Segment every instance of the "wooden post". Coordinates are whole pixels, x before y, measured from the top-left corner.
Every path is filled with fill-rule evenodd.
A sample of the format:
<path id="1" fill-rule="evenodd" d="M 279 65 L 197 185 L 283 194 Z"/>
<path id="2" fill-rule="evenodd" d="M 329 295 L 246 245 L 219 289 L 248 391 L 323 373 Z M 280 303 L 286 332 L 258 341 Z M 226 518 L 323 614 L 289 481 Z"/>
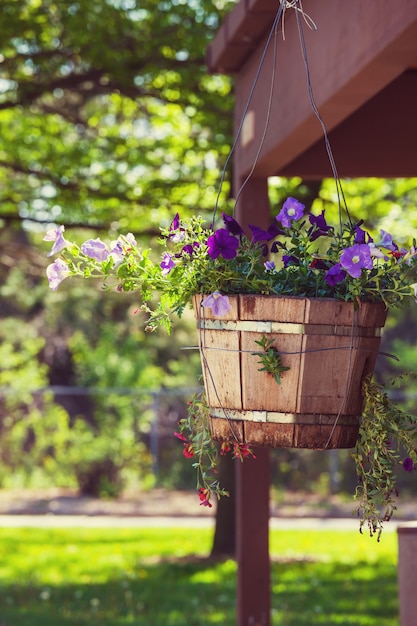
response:
<path id="1" fill-rule="evenodd" d="M 399 606 L 400 626 L 415 626 L 416 622 L 417 604 L 417 597 L 415 591 L 417 572 L 417 524 L 414 522 L 409 524 L 405 524 L 398 527 L 398 582 Z"/>
<path id="2" fill-rule="evenodd" d="M 237 626 L 270 626 L 270 608 L 271 604 L 270 591 L 269 524 L 269 504 L 270 470 L 269 450 L 265 448 L 255 449 L 256 459 L 246 459 L 236 464 L 236 552 L 238 565 L 237 586 Z M 245 184 L 236 208 L 235 217 L 246 230 L 250 223 L 266 228 L 270 222 L 270 215 L 267 178 L 252 178 Z M 235 193 L 237 193 L 241 182 L 235 180 Z"/>
<path id="3" fill-rule="evenodd" d="M 256 459 L 246 459 L 242 462 L 237 461 L 236 469 L 237 473 L 236 524 L 237 531 L 236 546 L 238 566 L 237 589 L 237 626 L 270 626 L 270 607 L 271 603 L 270 590 L 269 526 L 269 492 L 270 478 L 269 451 L 266 447 L 255 449 Z"/>

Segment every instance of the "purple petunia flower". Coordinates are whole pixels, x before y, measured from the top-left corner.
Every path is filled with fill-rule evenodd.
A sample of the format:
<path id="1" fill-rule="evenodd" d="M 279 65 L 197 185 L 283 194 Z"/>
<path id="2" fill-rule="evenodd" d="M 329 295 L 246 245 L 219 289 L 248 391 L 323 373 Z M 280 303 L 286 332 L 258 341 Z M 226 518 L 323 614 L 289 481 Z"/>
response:
<path id="1" fill-rule="evenodd" d="M 380 229 L 381 240 L 375 245 L 379 246 L 392 251 L 396 251 L 398 250 L 398 246 L 393 240 L 393 239 L 392 235 L 382 229 Z"/>
<path id="2" fill-rule="evenodd" d="M 413 461 L 410 457 L 406 457 L 403 462 L 403 468 L 404 470 L 409 472 L 413 471 L 414 467 L 414 465 Z"/>
<path id="3" fill-rule="evenodd" d="M 390 258 L 386 256 L 374 243 L 371 243 L 367 245 L 369 245 L 370 251 L 371 256 L 375 258 L 382 258 L 386 261 Z"/>
<path id="4" fill-rule="evenodd" d="M 346 272 L 338 262 L 328 270 L 324 277 L 326 281 L 330 286 L 334 286 L 345 279 L 346 275 Z"/>
<path id="5" fill-rule="evenodd" d="M 212 294 L 206 297 L 201 303 L 201 305 L 207 308 L 211 308 L 214 316 L 223 317 L 231 308 L 230 302 L 228 297 L 220 294 L 221 293 L 217 291 Z"/>
<path id="6" fill-rule="evenodd" d="M 221 255 L 225 259 L 233 259 L 237 254 L 237 249 L 239 245 L 239 240 L 234 236 L 230 234 L 228 230 L 222 228 L 213 233 L 207 240 L 208 252 L 209 256 L 214 259 L 218 258 Z"/>
<path id="7" fill-rule="evenodd" d="M 169 229 L 169 236 L 168 234 L 169 239 L 175 243 L 180 242 L 185 238 L 185 232 L 184 228 L 180 227 L 180 218 L 177 212 L 172 222 Z"/>
<path id="8" fill-rule="evenodd" d="M 273 272 L 274 271 L 276 266 L 274 261 L 266 261 L 264 264 L 265 270 Z"/>
<path id="9" fill-rule="evenodd" d="M 111 242 L 110 247 L 110 255 L 108 255 L 112 257 L 114 263 L 114 267 L 118 267 L 122 262 L 126 254 L 133 248 L 137 246 L 136 239 L 132 233 L 128 233 L 127 235 L 120 235 L 117 240 Z"/>
<path id="10" fill-rule="evenodd" d="M 280 247 L 281 249 L 285 247 L 282 243 L 278 241 L 274 241 L 271 246 L 271 253 L 276 253 L 280 251 Z"/>
<path id="11" fill-rule="evenodd" d="M 245 234 L 243 229 L 240 225 L 233 217 L 229 216 L 223 212 L 222 215 L 224 223 L 226 228 L 232 235 L 239 236 L 239 237 L 244 235 Z"/>
<path id="12" fill-rule="evenodd" d="M 302 216 L 303 218 L 305 206 L 295 199 L 296 198 L 289 197 L 284 203 L 281 210 L 276 218 L 284 227 L 289 228 L 292 222 L 299 220 Z"/>
<path id="13" fill-rule="evenodd" d="M 283 255 L 282 258 L 284 268 L 286 268 L 290 266 L 298 266 L 300 265 L 300 261 L 296 256 L 292 255 Z"/>
<path id="14" fill-rule="evenodd" d="M 68 243 L 63 236 L 65 229 L 64 225 L 61 225 L 55 229 L 49 230 L 46 234 L 43 239 L 45 241 L 54 241 L 51 251 L 47 255 L 48 257 L 53 255 L 59 252 L 67 247 Z"/>
<path id="15" fill-rule="evenodd" d="M 268 234 L 273 238 L 277 237 L 279 235 L 285 235 L 285 231 L 280 225 L 277 220 L 276 218 L 270 225 L 267 230 Z"/>
<path id="16" fill-rule="evenodd" d="M 50 265 L 46 268 L 46 272 L 49 283 L 49 287 L 54 291 L 56 291 L 58 287 L 63 280 L 70 275 L 69 267 L 63 260 L 58 258 L 54 263 Z"/>
<path id="17" fill-rule="evenodd" d="M 162 274 L 165 275 L 169 274 L 171 270 L 175 267 L 175 263 L 173 260 L 171 255 L 167 252 L 165 252 L 163 256 L 163 258 L 160 264 L 161 270 L 162 270 Z"/>
<path id="18" fill-rule="evenodd" d="M 355 227 L 355 231 L 354 244 L 364 244 L 368 243 L 372 240 L 367 232 L 361 228 L 363 221 L 360 221 Z"/>
<path id="19" fill-rule="evenodd" d="M 110 253 L 105 243 L 100 240 L 102 239 L 98 238 L 88 240 L 81 245 L 81 250 L 84 255 L 101 262 L 105 261 L 108 257 Z"/>
<path id="20" fill-rule="evenodd" d="M 110 255 L 113 259 L 114 267 L 118 267 L 122 262 L 124 258 L 124 252 L 122 244 L 118 239 L 116 242 L 112 242 L 111 247 Z"/>
<path id="21" fill-rule="evenodd" d="M 324 215 L 324 209 L 320 215 L 316 216 L 310 213 L 308 216 L 311 226 L 307 233 L 311 242 L 322 236 L 328 235 L 328 232 L 332 230 L 332 226 L 329 226 L 326 221 Z"/>
<path id="22" fill-rule="evenodd" d="M 268 241 L 273 238 L 273 236 L 269 231 L 265 231 L 265 230 L 255 225 L 249 224 L 248 226 L 251 231 L 252 235 L 252 241 L 253 243 L 263 241 Z"/>
<path id="23" fill-rule="evenodd" d="M 363 268 L 368 269 L 373 269 L 373 263 L 370 248 L 368 244 L 356 244 L 344 250 L 340 258 L 340 265 L 354 278 L 359 278 Z"/>

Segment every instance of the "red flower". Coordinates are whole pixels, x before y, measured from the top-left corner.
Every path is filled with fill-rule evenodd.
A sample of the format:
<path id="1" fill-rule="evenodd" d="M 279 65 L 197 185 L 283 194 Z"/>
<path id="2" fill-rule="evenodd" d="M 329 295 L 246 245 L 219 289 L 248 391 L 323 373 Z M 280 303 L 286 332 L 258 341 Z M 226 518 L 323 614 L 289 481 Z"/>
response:
<path id="1" fill-rule="evenodd" d="M 186 443 L 184 444 L 183 455 L 187 458 L 191 458 L 195 455 L 194 454 L 193 448 L 191 443 Z"/>
<path id="2" fill-rule="evenodd" d="M 406 252 L 402 250 L 391 250 L 390 253 L 394 258 L 398 260 L 404 256 Z"/>
<path id="3" fill-rule="evenodd" d="M 222 442 L 220 449 L 220 453 L 221 455 L 225 455 L 229 452 L 231 451 L 231 445 L 227 442 Z"/>
<path id="4" fill-rule="evenodd" d="M 203 506 L 207 506 L 211 508 L 213 506 L 210 502 L 211 493 L 209 489 L 201 487 L 198 491 L 198 493 L 200 501 L 200 505 Z"/>
<path id="5" fill-rule="evenodd" d="M 233 454 L 233 458 L 238 458 L 242 460 L 247 457 L 252 456 L 253 458 L 257 458 L 256 457 L 251 448 L 246 444 L 244 444 L 236 443 L 235 445 L 234 443 Z"/>
<path id="6" fill-rule="evenodd" d="M 188 439 L 181 433 L 177 432 L 174 432 L 174 436 L 178 438 L 180 440 L 188 443 Z"/>

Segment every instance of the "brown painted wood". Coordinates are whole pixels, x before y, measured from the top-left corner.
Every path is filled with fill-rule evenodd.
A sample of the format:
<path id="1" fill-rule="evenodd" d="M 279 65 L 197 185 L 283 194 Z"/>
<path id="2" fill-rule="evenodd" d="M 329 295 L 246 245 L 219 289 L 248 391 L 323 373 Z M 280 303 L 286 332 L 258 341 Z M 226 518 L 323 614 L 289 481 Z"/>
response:
<path id="1" fill-rule="evenodd" d="M 317 105 L 329 131 L 334 131 L 336 158 L 340 175 L 408 176 L 417 174 L 417 160 L 413 157 L 417 125 L 415 121 L 416 82 L 409 80 L 395 82 L 417 64 L 417 3 L 413 0 L 397 0 L 394 6 L 390 0 L 367 2 L 360 0 L 311 0 L 303 7 L 318 25 L 318 31 L 311 31 L 304 24 L 304 29 L 312 86 Z M 322 129 L 313 112 L 308 97 L 305 73 L 294 12 L 289 9 L 286 13 L 284 42 L 279 32 L 277 39 L 276 79 L 270 120 L 261 154 L 255 169 L 256 176 L 295 175 L 311 178 L 319 178 L 331 175 L 323 144 Z M 221 29 L 211 48 L 212 71 L 225 71 L 224 67 L 215 60 L 229 57 L 236 64 L 227 71 L 236 71 L 236 126 L 240 123 L 265 44 L 266 35 L 259 41 L 258 28 L 250 29 L 255 14 L 264 16 L 266 33 L 270 28 L 274 18 L 266 12 L 261 13 L 259 8 L 268 6 L 267 2 L 241 1 L 228 17 L 228 24 L 234 24 L 233 36 Z M 270 47 L 249 109 L 254 116 L 254 138 L 246 145 L 238 143 L 234 164 L 236 179 L 242 179 L 252 168 L 264 129 L 273 61 L 273 46 Z M 270 0 L 270 6 L 277 8 L 277 2 Z M 393 91 L 384 92 L 393 83 Z M 242 49 L 239 56 L 235 54 L 238 47 Z"/>
<path id="2" fill-rule="evenodd" d="M 207 400 L 215 420 L 212 426 L 213 437 L 221 441 L 245 443 L 252 446 L 301 447 L 316 449 L 353 447 L 356 441 L 363 404 L 362 385 L 364 377 L 373 372 L 380 344 L 380 329 L 384 326 L 387 312 L 383 303 L 364 302 L 356 309 L 354 303 L 327 298 L 305 298 L 288 296 L 230 295 L 229 300 L 232 307 L 228 314 L 228 320 L 218 319 L 209 311 L 199 321 L 200 350 L 206 384 Z M 257 352 L 263 335 L 270 339 L 281 356 L 283 366 L 290 369 L 282 373 L 281 384 L 277 384 L 272 375 L 262 371 Z M 196 310 L 201 296 L 195 296 Z"/>
<path id="3" fill-rule="evenodd" d="M 305 0 L 304 7 L 318 25 L 318 32 L 305 31 L 312 85 L 317 105 L 330 133 L 340 175 L 349 176 L 417 176 L 415 105 L 415 78 L 408 71 L 417 64 L 417 2 L 413 0 L 380 0 L 373 2 L 358 0 Z M 242 224 L 254 223 L 266 227 L 270 221 L 266 177 L 277 174 L 319 179 L 330 175 L 327 156 L 323 149 L 322 129 L 312 111 L 308 96 L 294 13 L 287 12 L 285 42 L 278 40 L 277 78 L 271 115 L 264 144 L 252 177 L 242 192 L 235 214 Z M 269 458 L 267 449 L 257 449 L 257 460 L 237 464 L 237 547 L 238 563 L 237 626 L 270 626 L 270 568 L 268 546 L 269 490 Z M 278 6 L 277 0 L 240 0 L 223 24 L 208 52 L 209 71 L 236 74 L 235 129 L 239 127 L 264 46 L 264 42 Z M 238 191 L 253 165 L 264 129 L 273 59 L 269 50 L 250 109 L 253 125 L 238 143 L 234 156 L 234 194 Z"/>
<path id="4" fill-rule="evenodd" d="M 417 176 L 417 159 L 414 155 L 417 142 L 417 124 L 416 120 L 417 102 L 417 70 L 407 71 L 372 98 L 329 133 L 329 138 L 339 174 L 342 178 L 371 177 L 375 176 L 389 178 Z M 286 177 L 299 176 L 305 179 L 313 179 L 333 176 L 323 140 L 319 139 L 314 145 L 280 170 L 279 174 Z"/>
<path id="5" fill-rule="evenodd" d="M 237 492 L 236 497 L 236 524 L 237 530 L 236 547 L 238 566 L 237 589 L 237 626 L 271 626 L 271 605 L 269 539 L 269 499 L 270 477 L 270 458 L 269 449 L 257 450 L 257 460 L 249 459 L 236 465 Z M 250 222 L 266 228 L 270 221 L 270 209 L 268 193 L 268 183 L 266 178 L 261 179 L 251 178 L 243 189 L 236 210 L 236 217 L 245 229 Z M 234 194 L 241 188 L 242 180 L 235 179 Z"/>

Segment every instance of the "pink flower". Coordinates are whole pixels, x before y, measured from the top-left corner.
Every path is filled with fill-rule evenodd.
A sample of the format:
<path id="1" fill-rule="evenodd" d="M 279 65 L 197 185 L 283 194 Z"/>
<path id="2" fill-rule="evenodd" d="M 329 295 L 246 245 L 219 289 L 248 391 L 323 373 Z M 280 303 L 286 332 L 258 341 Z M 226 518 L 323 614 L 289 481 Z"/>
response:
<path id="1" fill-rule="evenodd" d="M 64 230 L 65 232 L 65 227 L 62 225 L 54 229 L 48 231 L 43 239 L 45 241 L 52 241 L 54 242 L 51 250 L 47 256 L 51 256 L 59 252 L 67 247 L 68 243 L 63 236 Z"/>
<path id="2" fill-rule="evenodd" d="M 202 301 L 201 305 L 207 308 L 211 308 L 214 316 L 222 317 L 227 314 L 231 307 L 228 297 L 220 294 L 221 293 L 217 291 L 207 297 Z"/>
<path id="3" fill-rule="evenodd" d="M 81 250 L 84 255 L 88 257 L 96 260 L 102 262 L 106 260 L 110 254 L 106 244 L 99 238 L 88 240 L 81 245 Z"/>
<path id="4" fill-rule="evenodd" d="M 114 262 L 114 267 L 118 267 L 123 261 L 126 254 L 132 250 L 132 248 L 136 247 L 137 243 L 133 234 L 129 233 L 126 235 L 120 235 L 116 241 L 111 242 L 110 247 L 110 255 Z"/>
<path id="5" fill-rule="evenodd" d="M 57 259 L 55 262 L 47 267 L 46 272 L 49 283 L 50 288 L 55 291 L 63 280 L 70 275 L 70 272 L 67 264 L 61 259 Z"/>

